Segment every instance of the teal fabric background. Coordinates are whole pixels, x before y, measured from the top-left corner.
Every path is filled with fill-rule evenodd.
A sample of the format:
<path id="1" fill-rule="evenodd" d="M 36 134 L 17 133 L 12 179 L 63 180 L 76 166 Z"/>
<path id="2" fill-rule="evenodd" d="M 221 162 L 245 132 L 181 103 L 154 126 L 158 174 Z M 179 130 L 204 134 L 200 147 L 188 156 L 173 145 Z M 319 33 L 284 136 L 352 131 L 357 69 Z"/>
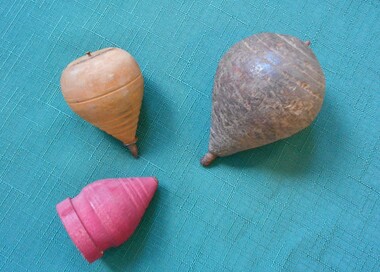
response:
<path id="1" fill-rule="evenodd" d="M 34 0 L 0 1 L 0 271 L 380 271 L 380 109 L 380 2 L 376 0 L 330 1 L 261 0 L 255 1 L 208 0 L 66 1 Z M 317 119 L 309 128 L 286 140 L 219 160 L 208 170 L 198 164 L 208 145 L 213 78 L 219 59 L 230 46 L 249 35 L 265 31 L 278 32 L 312 40 L 313 49 L 323 67 L 327 82 L 325 103 Z M 136 161 L 119 142 L 83 121 L 68 108 L 61 96 L 59 82 L 61 72 L 69 62 L 85 53 L 109 46 L 121 47 L 132 53 L 140 64 L 146 81 L 145 92 L 138 133 L 141 157 Z M 141 224 L 131 239 L 119 248 L 108 250 L 102 259 L 91 265 L 87 264 L 73 245 L 56 214 L 55 205 L 66 197 L 73 197 L 89 182 L 108 177 L 149 176 L 158 176 L 160 186 Z"/>

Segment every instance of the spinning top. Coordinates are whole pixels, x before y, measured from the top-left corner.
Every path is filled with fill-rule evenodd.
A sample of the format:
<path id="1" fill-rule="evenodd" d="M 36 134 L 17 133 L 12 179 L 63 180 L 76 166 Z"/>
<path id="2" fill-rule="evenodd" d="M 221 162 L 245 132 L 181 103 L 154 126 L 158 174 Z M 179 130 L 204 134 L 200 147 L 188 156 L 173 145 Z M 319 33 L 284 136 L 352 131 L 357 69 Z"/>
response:
<path id="1" fill-rule="evenodd" d="M 63 72 L 61 78 L 61 87 L 64 98 L 72 110 L 85 120 L 123 142 L 130 150 L 134 157 L 138 156 L 136 132 L 143 95 L 143 77 L 136 61 L 128 52 L 118 48 L 107 48 L 91 53 L 89 52 L 84 56 L 70 63 Z"/>
<path id="2" fill-rule="evenodd" d="M 316 117 L 321 108 L 325 91 L 325 79 L 319 63 L 309 46 L 311 42 L 304 42 L 292 36 L 270 33 L 261 33 L 247 38 L 234 45 L 223 57 L 219 63 L 215 78 L 212 102 L 212 122 L 209 143 L 209 151 L 200 162 L 206 167 L 216 158 L 230 155 L 237 152 L 265 145 L 290 136 L 309 126 Z"/>
<path id="3" fill-rule="evenodd" d="M 88 185 L 73 199 L 69 198 L 65 199 L 56 206 L 58 214 L 71 239 L 82 254 L 90 263 L 98 259 L 103 255 L 103 251 L 111 247 L 117 247 L 127 240 L 132 234 L 138 225 L 156 190 L 159 182 L 151 176 L 146 178 L 130 178 L 108 179 L 100 180 Z"/>

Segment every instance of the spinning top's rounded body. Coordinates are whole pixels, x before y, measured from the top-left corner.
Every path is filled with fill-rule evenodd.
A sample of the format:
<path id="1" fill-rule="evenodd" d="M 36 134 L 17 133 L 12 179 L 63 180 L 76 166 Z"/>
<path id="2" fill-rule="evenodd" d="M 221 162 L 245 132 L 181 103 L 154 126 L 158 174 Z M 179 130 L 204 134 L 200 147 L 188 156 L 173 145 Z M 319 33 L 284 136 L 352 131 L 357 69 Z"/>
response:
<path id="1" fill-rule="evenodd" d="M 133 145 L 137 142 L 136 133 L 139 116 L 143 95 L 143 77 L 137 63 L 129 53 L 119 48 L 106 48 L 86 55 L 70 63 L 63 72 L 61 78 L 61 87 L 63 95 L 70 108 L 80 116 L 87 121 L 121 141 L 128 146 Z M 137 150 L 136 146 L 132 146 L 131 151 L 137 155 Z"/>
<path id="2" fill-rule="evenodd" d="M 72 199 L 68 198 L 57 205 L 57 211 L 70 237 L 85 258 L 91 263 L 103 255 L 103 251 L 111 247 L 117 247 L 127 240 L 132 234 L 138 225 L 156 190 L 158 185 L 157 179 L 150 177 L 145 178 L 130 178 L 110 179 L 100 180 L 86 186 L 77 196 Z"/>
<path id="3" fill-rule="evenodd" d="M 324 97 L 325 89 L 325 78 L 318 62 L 309 45 L 292 36 L 269 33 L 261 33 L 245 39 L 235 45 L 225 54 L 220 62 L 216 73 L 213 93 L 212 122 L 209 145 L 209 153 L 202 159 L 202 164 L 206 166 L 219 156 L 226 156 L 241 151 L 265 145 L 290 136 L 310 125 L 320 111 Z"/>

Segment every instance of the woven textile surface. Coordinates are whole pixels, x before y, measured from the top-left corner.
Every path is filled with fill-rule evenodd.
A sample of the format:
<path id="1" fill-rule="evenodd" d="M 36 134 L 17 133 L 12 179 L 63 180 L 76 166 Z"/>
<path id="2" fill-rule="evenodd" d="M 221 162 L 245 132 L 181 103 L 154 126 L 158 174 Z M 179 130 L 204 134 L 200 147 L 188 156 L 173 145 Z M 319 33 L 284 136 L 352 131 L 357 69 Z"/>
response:
<path id="1" fill-rule="evenodd" d="M 1 0 L 0 5 L 0 271 L 380 271 L 380 0 L 333 1 L 329 0 L 261 0 L 253 1 L 211 0 L 111 1 Z M 315 122 L 308 128 L 290 138 L 259 148 L 220 159 L 210 168 L 200 167 L 199 160 L 207 150 L 209 133 L 213 79 L 219 59 L 236 42 L 257 32 L 275 32 L 292 35 L 304 40 L 310 40 L 326 76 L 326 96 L 322 109 Z M 140 158 L 135 160 L 120 142 L 85 122 L 72 112 L 63 99 L 59 84 L 61 72 L 68 63 L 87 52 L 110 46 L 123 48 L 131 53 L 141 66 L 145 80 L 145 92 L 138 130 Z M 55 205 L 67 197 L 75 197 L 85 185 L 104 177 L 157 176 L 159 188 L 135 234 L 122 246 L 106 251 L 103 258 L 90 265 L 82 257 L 68 236 L 56 213 Z"/>

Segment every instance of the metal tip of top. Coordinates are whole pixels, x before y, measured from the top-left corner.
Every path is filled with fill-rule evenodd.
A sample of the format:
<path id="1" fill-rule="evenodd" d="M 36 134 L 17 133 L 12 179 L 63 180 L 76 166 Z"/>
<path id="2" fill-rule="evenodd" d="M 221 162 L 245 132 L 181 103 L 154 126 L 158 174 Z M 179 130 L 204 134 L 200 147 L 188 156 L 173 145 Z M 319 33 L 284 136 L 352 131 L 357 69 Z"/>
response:
<path id="1" fill-rule="evenodd" d="M 131 145 L 126 145 L 129 150 L 133 156 L 133 157 L 137 158 L 139 157 L 138 153 L 138 149 L 136 144 L 129 144 Z"/>
<path id="2" fill-rule="evenodd" d="M 201 159 L 200 163 L 205 167 L 209 166 L 218 156 L 215 155 L 209 152 L 207 152 L 205 156 Z"/>

